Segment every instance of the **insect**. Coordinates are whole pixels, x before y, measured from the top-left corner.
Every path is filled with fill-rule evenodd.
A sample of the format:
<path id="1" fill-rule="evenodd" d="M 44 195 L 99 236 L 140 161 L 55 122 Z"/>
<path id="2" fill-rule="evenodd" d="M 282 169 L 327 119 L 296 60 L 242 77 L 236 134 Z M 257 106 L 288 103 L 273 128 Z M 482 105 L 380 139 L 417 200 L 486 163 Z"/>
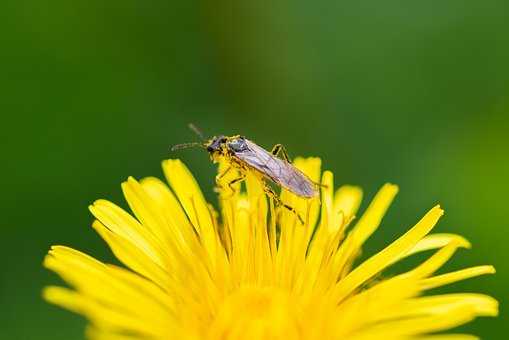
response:
<path id="1" fill-rule="evenodd" d="M 317 197 L 319 193 L 319 184 L 312 181 L 308 176 L 291 164 L 287 153 L 285 149 L 281 144 L 277 144 L 273 147 L 271 152 L 267 151 L 252 141 L 240 135 L 228 136 L 221 135 L 212 137 L 211 139 L 205 139 L 201 131 L 191 124 L 189 126 L 202 140 L 202 142 L 198 142 L 179 144 L 172 147 L 172 151 L 185 148 L 198 146 L 206 149 L 209 153 L 213 162 L 217 162 L 222 157 L 226 158 L 230 163 L 228 168 L 216 176 L 216 181 L 219 185 L 220 180 L 232 169 L 238 169 L 240 173 L 239 177 L 232 180 L 228 183 L 229 188 L 233 191 L 233 184 L 243 181 L 246 177 L 247 170 L 253 171 L 259 175 L 263 179 L 269 180 L 281 187 L 286 189 L 298 196 L 309 199 Z M 278 205 L 282 206 L 296 214 L 303 225 L 303 220 L 293 207 L 289 206 L 281 201 L 279 197 L 269 185 L 264 180 L 264 190 L 274 201 Z M 281 154 L 282 158 L 277 157 Z"/>

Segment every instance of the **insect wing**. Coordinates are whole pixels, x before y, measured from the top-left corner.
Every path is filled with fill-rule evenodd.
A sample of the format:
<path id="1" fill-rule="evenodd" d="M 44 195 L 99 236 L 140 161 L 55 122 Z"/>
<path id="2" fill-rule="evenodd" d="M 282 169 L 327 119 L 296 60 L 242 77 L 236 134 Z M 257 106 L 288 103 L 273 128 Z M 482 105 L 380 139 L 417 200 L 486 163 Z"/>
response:
<path id="1" fill-rule="evenodd" d="M 315 197 L 318 193 L 316 186 L 309 178 L 298 169 L 289 163 L 276 157 L 264 149 L 249 140 L 245 140 L 247 147 L 246 149 L 240 152 L 235 152 L 236 157 L 251 167 L 262 173 L 277 184 L 297 195 L 304 197 Z"/>

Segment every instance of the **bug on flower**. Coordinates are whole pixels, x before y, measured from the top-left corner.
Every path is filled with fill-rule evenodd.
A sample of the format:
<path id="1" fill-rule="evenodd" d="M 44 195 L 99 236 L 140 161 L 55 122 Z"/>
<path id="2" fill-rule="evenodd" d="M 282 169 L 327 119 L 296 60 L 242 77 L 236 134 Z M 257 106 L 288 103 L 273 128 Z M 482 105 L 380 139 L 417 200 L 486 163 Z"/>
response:
<path id="1" fill-rule="evenodd" d="M 180 144 L 173 146 L 172 150 L 180 149 L 197 146 L 205 148 L 209 153 L 213 162 L 217 162 L 222 156 L 229 161 L 229 167 L 224 171 L 216 176 L 216 182 L 220 185 L 220 180 L 229 172 L 233 169 L 239 170 L 240 176 L 226 183 L 233 193 L 233 184 L 243 181 L 248 170 L 258 174 L 261 180 L 268 180 L 300 197 L 311 199 L 317 197 L 319 193 L 319 185 L 311 180 L 308 176 L 291 164 L 287 153 L 285 149 L 281 144 L 277 144 L 273 147 L 271 152 L 264 149 L 248 139 L 240 135 L 230 136 L 219 135 L 207 140 L 203 136 L 201 131 L 191 124 L 189 126 L 204 142 L 199 142 Z M 282 206 L 296 214 L 302 224 L 304 222 L 295 209 L 283 203 L 273 189 L 264 182 L 265 192 L 273 199 L 275 203 Z M 280 153 L 283 158 L 277 158 Z"/>

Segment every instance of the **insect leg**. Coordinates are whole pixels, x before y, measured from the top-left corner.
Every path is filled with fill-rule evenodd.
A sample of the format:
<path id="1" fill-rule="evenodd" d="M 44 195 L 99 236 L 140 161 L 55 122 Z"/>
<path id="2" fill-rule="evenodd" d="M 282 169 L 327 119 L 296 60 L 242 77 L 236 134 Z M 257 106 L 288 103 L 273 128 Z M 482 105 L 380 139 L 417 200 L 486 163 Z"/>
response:
<path id="1" fill-rule="evenodd" d="M 235 193 L 235 189 L 233 186 L 234 184 L 239 182 L 245 180 L 246 176 L 244 173 L 241 173 L 239 177 L 235 178 L 227 183 L 227 185 L 231 192 L 231 195 L 223 198 L 231 198 Z M 221 184 L 218 180 L 217 185 L 220 187 L 224 189 L 225 187 L 225 185 Z"/>
<path id="2" fill-rule="evenodd" d="M 296 210 L 296 209 L 282 202 L 278 195 L 274 192 L 272 188 L 265 184 L 264 186 L 264 190 L 268 196 L 272 198 L 276 205 L 282 206 L 291 212 L 296 215 L 300 222 L 304 225 L 304 221 L 300 215 Z"/>
<path id="3" fill-rule="evenodd" d="M 318 187 L 324 188 L 328 188 L 328 186 L 318 182 L 312 181 L 312 183 L 316 185 Z"/>
<path id="4" fill-rule="evenodd" d="M 272 148 L 271 152 L 274 156 L 278 156 L 279 153 L 281 153 L 284 160 L 288 162 L 290 162 L 290 160 L 287 152 L 285 148 L 282 144 L 277 144 Z"/>
<path id="5" fill-rule="evenodd" d="M 232 170 L 232 166 L 229 166 L 228 168 L 221 173 L 217 175 L 216 176 L 216 182 L 217 182 L 225 176 L 228 172 Z"/>
<path id="6" fill-rule="evenodd" d="M 238 177 L 232 180 L 228 183 L 228 185 L 230 189 L 234 194 L 235 190 L 232 185 L 234 184 L 241 181 L 245 180 L 246 176 L 245 174 L 241 173 L 242 174 Z"/>
<path id="7" fill-rule="evenodd" d="M 232 166 L 228 166 L 228 168 L 222 172 L 217 175 L 216 175 L 215 179 L 216 185 L 215 191 L 219 193 L 220 189 L 224 189 L 225 186 L 221 183 L 221 179 L 233 169 L 233 167 Z"/>

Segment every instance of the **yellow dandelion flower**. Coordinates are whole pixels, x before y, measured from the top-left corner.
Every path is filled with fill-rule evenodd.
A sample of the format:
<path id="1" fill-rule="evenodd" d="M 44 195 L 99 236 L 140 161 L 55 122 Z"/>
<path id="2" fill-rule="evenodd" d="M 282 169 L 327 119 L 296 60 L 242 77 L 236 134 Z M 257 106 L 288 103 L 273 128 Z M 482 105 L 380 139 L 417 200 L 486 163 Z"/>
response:
<path id="1" fill-rule="evenodd" d="M 427 290 L 468 278 L 494 272 L 493 266 L 479 266 L 442 274 L 434 274 L 460 248 L 469 248 L 470 244 L 461 236 L 450 234 L 429 234 L 444 212 L 438 205 L 434 207 L 402 236 L 362 263 L 354 264 L 364 243 L 377 228 L 398 190 L 395 185 L 385 184 L 359 219 L 354 219 L 362 197 L 361 188 L 345 185 L 333 191 L 333 174 L 327 170 L 321 175 L 319 158 L 296 159 L 294 164 L 312 179 L 325 185 L 319 199 L 305 200 L 283 190 L 281 200 L 299 211 L 305 221 L 304 227 L 292 212 L 275 208 L 265 195 L 260 180 L 248 173 L 244 192 L 238 185 L 234 193 L 220 192 L 220 214 L 207 203 L 190 171 L 178 160 L 167 160 L 162 165 L 171 189 L 158 179 L 150 177 L 140 181 L 130 178 L 121 186 L 133 216 L 111 202 L 99 199 L 89 208 L 96 219 L 92 226 L 107 243 L 115 255 L 128 269 L 101 262 L 79 251 L 63 246 L 52 247 L 44 262 L 45 266 L 62 277 L 72 288 L 46 287 L 43 294 L 47 301 L 83 315 L 91 321 L 86 334 L 91 339 L 127 340 L 132 339 L 407 339 L 473 339 L 477 337 L 463 334 L 443 334 L 447 330 L 468 322 L 478 316 L 495 316 L 498 312 L 497 301 L 486 295 L 470 293 L 423 296 Z M 404 258 L 424 251 L 433 251 L 432 255 L 412 270 L 384 279 L 374 279 L 385 269 Z"/>

